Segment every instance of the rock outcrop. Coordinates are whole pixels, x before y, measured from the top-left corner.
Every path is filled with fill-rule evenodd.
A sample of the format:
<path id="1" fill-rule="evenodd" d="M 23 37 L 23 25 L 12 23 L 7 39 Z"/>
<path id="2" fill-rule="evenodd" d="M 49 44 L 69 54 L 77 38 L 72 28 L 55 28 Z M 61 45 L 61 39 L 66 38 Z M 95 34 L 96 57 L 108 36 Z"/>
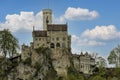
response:
<path id="1" fill-rule="evenodd" d="M 67 70 L 70 65 L 70 54 L 69 56 L 70 52 L 68 52 L 68 49 L 64 49 L 58 48 L 59 49 L 55 49 L 57 50 L 53 52 L 52 57 L 53 61 L 52 62 L 53 65 L 55 70 L 57 71 L 57 75 L 65 77 L 67 77 Z"/>
<path id="2" fill-rule="evenodd" d="M 13 75 L 15 80 L 19 79 L 26 80 L 54 80 L 54 78 L 59 77 L 67 77 L 67 70 L 70 65 L 70 59 L 69 54 L 71 53 L 68 53 L 68 49 L 59 49 L 61 48 L 56 49 L 56 51 L 54 52 L 50 49 L 49 48 L 45 48 L 41 47 L 42 48 L 39 48 L 35 50 L 31 50 L 27 49 L 28 50 L 23 53 L 25 54 L 22 58 L 22 59 L 17 67 L 14 69 L 12 71 L 9 75 L 9 80 L 13 80 Z M 29 54 L 31 55 L 28 55 Z"/>

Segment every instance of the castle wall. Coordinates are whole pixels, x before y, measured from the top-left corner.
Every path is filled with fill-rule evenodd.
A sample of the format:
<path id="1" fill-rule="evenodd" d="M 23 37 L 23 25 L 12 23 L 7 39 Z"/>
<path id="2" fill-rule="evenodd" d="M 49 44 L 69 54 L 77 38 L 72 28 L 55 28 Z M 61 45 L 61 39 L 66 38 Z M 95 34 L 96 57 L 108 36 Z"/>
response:
<path id="1" fill-rule="evenodd" d="M 68 46 L 69 42 L 68 44 L 69 40 L 68 36 L 67 31 L 50 31 L 49 30 L 48 35 L 50 38 L 50 43 L 54 43 L 56 49 L 56 46 L 57 48 L 56 44 L 59 43 L 61 48 L 68 48 Z"/>
<path id="2" fill-rule="evenodd" d="M 47 47 L 47 37 L 33 37 L 33 40 L 34 48 L 45 47 Z"/>
<path id="3" fill-rule="evenodd" d="M 73 53 L 73 59 L 74 67 L 75 67 L 77 71 L 82 72 L 85 74 L 92 74 L 92 70 L 93 70 L 91 66 L 94 65 L 95 65 L 95 60 L 93 58 L 91 61 L 91 56 L 87 55 L 74 55 Z"/>

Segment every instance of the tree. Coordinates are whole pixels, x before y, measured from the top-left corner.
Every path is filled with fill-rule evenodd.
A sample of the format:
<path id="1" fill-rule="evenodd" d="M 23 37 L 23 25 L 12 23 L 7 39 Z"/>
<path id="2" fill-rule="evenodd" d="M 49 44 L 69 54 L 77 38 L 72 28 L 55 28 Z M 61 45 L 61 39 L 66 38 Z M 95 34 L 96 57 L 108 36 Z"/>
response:
<path id="1" fill-rule="evenodd" d="M 98 56 L 97 61 L 96 63 L 98 67 L 106 67 L 107 65 L 106 61 L 103 57 L 99 57 Z"/>
<path id="2" fill-rule="evenodd" d="M 9 30 L 5 29 L 2 31 L 0 31 L 0 51 L 3 55 L 5 58 L 8 54 L 10 56 L 8 57 L 12 57 L 14 56 L 12 55 L 17 53 L 17 49 L 19 49 L 19 47 L 18 40 L 13 36 Z"/>
<path id="3" fill-rule="evenodd" d="M 115 64 L 117 66 L 115 67 L 120 67 L 120 45 L 119 45 L 113 49 L 112 50 L 110 53 L 110 55 L 108 57 L 109 64 Z"/>
<path id="4" fill-rule="evenodd" d="M 3 68 L 2 66 L 3 73 L 2 73 L 5 77 L 6 75 L 7 71 L 6 73 L 7 67 L 7 59 L 8 61 L 7 56 L 12 57 L 14 56 L 12 55 L 17 53 L 17 49 L 19 49 L 18 40 L 13 36 L 9 30 L 5 29 L 2 31 L 0 31 L 0 54 L 1 52 L 4 58 L 3 62 L 2 63 Z"/>

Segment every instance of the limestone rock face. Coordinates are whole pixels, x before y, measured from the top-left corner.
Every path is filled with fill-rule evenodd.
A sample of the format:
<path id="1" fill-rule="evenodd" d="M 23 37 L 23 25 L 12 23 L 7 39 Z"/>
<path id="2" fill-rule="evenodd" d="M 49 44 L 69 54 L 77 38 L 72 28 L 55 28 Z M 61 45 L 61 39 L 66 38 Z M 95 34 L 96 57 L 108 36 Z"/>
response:
<path id="1" fill-rule="evenodd" d="M 69 61 L 70 57 L 67 49 L 63 49 L 59 48 L 57 49 L 55 49 L 57 50 L 53 52 L 52 57 L 53 61 L 52 62 L 54 68 L 57 72 L 57 74 L 58 76 L 62 76 L 66 77 L 67 75 L 67 70 L 70 65 L 70 59 Z"/>
<path id="2" fill-rule="evenodd" d="M 8 76 L 8 80 L 15 80 L 20 79 L 27 80 L 25 79 L 31 80 L 31 76 L 32 78 L 35 73 L 36 69 L 29 66 L 25 65 L 21 63 L 20 62 L 19 66 L 17 66 L 14 70 L 13 68 L 11 72 Z"/>
<path id="3" fill-rule="evenodd" d="M 26 80 L 24 79 L 30 79 L 28 80 L 32 79 L 30 78 L 34 76 L 36 69 L 29 66 L 28 65 L 20 64 L 18 68 L 19 72 L 18 70 L 19 73 L 18 78 L 22 79 Z"/>
<path id="4" fill-rule="evenodd" d="M 32 55 L 31 58 L 32 62 L 32 66 L 34 66 L 37 62 L 41 64 L 42 64 L 42 63 L 44 59 L 44 58 L 43 54 L 39 54 L 35 51 L 32 51 Z"/>
<path id="5" fill-rule="evenodd" d="M 69 54 L 67 49 L 63 49 L 59 48 L 55 50 L 57 51 L 53 51 L 47 48 L 43 48 L 36 50 L 32 50 L 24 52 L 25 53 L 21 55 L 23 56 L 22 59 L 22 60 L 16 68 L 16 71 L 13 69 L 14 72 L 12 72 L 8 75 L 10 76 L 9 79 L 9 80 L 13 80 L 12 76 L 16 76 L 14 78 L 15 80 L 19 79 L 28 80 L 53 80 L 52 78 L 47 79 L 48 76 L 52 77 L 50 76 L 52 76 L 56 77 L 54 76 L 63 77 L 67 77 L 67 70 L 70 65 L 70 63 Z M 24 54 L 30 54 L 30 55 L 25 56 Z"/>

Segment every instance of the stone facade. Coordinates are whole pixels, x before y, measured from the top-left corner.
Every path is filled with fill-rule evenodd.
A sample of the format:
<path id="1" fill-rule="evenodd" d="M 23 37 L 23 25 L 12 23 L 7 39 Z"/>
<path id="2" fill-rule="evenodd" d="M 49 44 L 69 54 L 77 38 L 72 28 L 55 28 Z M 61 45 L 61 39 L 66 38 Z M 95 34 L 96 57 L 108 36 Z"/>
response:
<path id="1" fill-rule="evenodd" d="M 44 9 L 43 12 L 43 30 L 33 30 L 32 34 L 33 38 L 33 46 L 34 48 L 43 47 L 48 47 L 54 49 L 59 48 L 57 47 L 62 48 L 71 48 L 71 37 L 72 36 L 68 35 L 67 24 L 52 24 L 52 10 L 48 9 Z"/>
<path id="2" fill-rule="evenodd" d="M 95 59 L 90 56 L 87 52 L 84 54 L 83 55 L 82 51 L 80 55 L 76 54 L 73 54 L 73 59 L 74 67 L 75 67 L 77 71 L 82 72 L 85 74 L 92 74 L 93 67 L 91 67 L 95 65 Z"/>

